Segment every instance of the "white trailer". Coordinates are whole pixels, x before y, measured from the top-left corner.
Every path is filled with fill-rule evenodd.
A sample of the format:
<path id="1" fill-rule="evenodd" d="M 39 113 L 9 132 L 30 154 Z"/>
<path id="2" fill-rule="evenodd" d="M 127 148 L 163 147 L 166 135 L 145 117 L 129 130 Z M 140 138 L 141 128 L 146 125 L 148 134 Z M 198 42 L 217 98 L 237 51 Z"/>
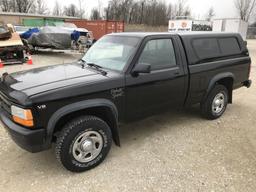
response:
<path id="1" fill-rule="evenodd" d="M 240 33 L 244 40 L 246 40 L 247 33 L 248 27 L 248 23 L 240 19 L 215 19 L 213 22 L 213 31 L 216 32 L 229 32 Z"/>

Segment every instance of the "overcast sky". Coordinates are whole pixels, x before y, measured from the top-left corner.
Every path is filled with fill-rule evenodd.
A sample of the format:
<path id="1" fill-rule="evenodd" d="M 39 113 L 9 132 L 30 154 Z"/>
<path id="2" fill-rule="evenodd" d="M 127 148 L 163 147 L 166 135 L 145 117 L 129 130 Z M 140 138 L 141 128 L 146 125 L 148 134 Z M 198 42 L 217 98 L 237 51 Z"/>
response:
<path id="1" fill-rule="evenodd" d="M 215 18 L 233 18 L 238 16 L 234 5 L 234 0 L 188 0 L 188 4 L 191 8 L 192 13 L 196 20 L 197 19 L 202 19 L 205 15 L 208 9 L 212 6 L 214 9 L 216 14 Z M 101 2 L 102 7 L 108 6 L 107 5 L 109 0 L 82 0 L 84 6 L 86 11 L 86 16 L 90 15 L 90 10 L 95 7 L 98 7 L 98 2 Z M 61 6 L 69 5 L 67 4 L 73 3 L 78 5 L 79 0 L 56 0 L 63 5 Z M 46 0 L 48 7 L 53 8 L 55 3 L 55 0 Z M 166 2 L 174 2 L 177 0 L 166 0 Z"/>

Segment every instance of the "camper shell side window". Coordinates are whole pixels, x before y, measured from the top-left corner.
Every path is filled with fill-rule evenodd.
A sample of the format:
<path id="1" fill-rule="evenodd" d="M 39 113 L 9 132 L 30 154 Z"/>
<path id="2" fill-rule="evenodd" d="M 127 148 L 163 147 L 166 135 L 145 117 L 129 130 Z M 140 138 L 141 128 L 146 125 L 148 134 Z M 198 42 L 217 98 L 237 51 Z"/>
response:
<path id="1" fill-rule="evenodd" d="M 204 61 L 209 61 L 212 59 L 224 59 L 228 57 L 239 55 L 242 53 L 241 46 L 240 48 L 239 42 L 236 37 L 210 37 L 206 38 L 204 37 L 202 38 L 196 38 L 192 40 L 192 46 L 197 57 L 199 61 L 198 63 L 200 63 Z"/>

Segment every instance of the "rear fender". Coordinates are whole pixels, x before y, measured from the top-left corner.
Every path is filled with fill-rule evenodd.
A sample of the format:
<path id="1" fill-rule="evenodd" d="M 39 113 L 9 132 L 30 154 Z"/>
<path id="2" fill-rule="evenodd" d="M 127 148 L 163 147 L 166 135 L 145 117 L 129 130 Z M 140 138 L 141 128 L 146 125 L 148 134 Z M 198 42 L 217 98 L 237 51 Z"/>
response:
<path id="1" fill-rule="evenodd" d="M 205 94 L 202 101 L 204 101 L 207 97 L 210 92 L 216 84 L 219 81 L 225 78 L 232 78 L 234 82 L 235 77 L 233 73 L 229 72 L 225 72 L 227 73 L 222 73 L 218 74 L 211 79 Z M 232 103 L 232 95 L 233 87 L 230 91 L 229 89 L 229 103 Z"/>

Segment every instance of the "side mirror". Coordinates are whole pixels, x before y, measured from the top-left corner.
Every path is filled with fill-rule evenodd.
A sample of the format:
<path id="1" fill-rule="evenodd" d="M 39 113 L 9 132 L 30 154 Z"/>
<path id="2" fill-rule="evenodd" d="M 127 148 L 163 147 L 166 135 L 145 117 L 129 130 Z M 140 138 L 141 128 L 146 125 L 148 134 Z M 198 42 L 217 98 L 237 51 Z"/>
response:
<path id="1" fill-rule="evenodd" d="M 145 73 L 150 73 L 151 71 L 151 65 L 146 63 L 138 63 L 134 68 L 132 72 L 132 75 L 137 76 L 138 74 Z"/>

